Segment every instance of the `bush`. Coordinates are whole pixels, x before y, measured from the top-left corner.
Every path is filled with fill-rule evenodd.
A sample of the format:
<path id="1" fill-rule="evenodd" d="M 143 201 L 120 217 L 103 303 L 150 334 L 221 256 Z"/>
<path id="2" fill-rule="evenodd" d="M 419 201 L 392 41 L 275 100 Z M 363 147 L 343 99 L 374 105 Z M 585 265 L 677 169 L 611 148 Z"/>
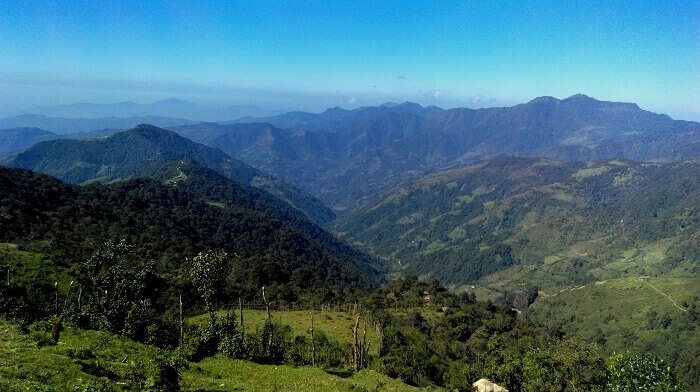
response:
<path id="1" fill-rule="evenodd" d="M 158 374 L 156 378 L 151 378 L 147 383 L 146 390 L 150 392 L 178 392 L 180 389 L 180 382 L 182 370 L 187 366 L 186 361 L 176 352 L 169 352 L 156 359 L 158 367 Z"/>
<path id="2" fill-rule="evenodd" d="M 219 346 L 219 336 L 216 330 L 212 330 L 208 325 L 205 327 L 196 327 L 198 326 L 189 327 L 184 336 L 183 348 L 182 349 L 188 360 L 196 362 L 216 354 Z"/>
<path id="3" fill-rule="evenodd" d="M 679 392 L 684 390 L 671 370 L 663 361 L 649 354 L 640 354 L 627 351 L 626 352 L 616 353 L 609 358 L 607 366 L 607 376 L 606 391 L 615 392 L 649 391 L 660 392 Z"/>
<path id="4" fill-rule="evenodd" d="M 243 337 L 236 321 L 236 316 L 228 313 L 217 326 L 219 339 L 218 351 L 233 359 L 244 359 L 246 356 L 245 342 L 243 341 Z"/>
<path id="5" fill-rule="evenodd" d="M 74 389 L 75 392 L 113 392 L 114 388 L 105 380 L 97 380 L 81 386 L 75 386 Z"/>
<path id="6" fill-rule="evenodd" d="M 57 344 L 57 340 L 55 330 L 56 328 L 56 324 L 49 321 L 37 321 L 39 322 L 32 323 L 29 327 L 29 333 L 36 341 L 38 347 L 48 346 Z"/>
<path id="7" fill-rule="evenodd" d="M 284 354 L 284 362 L 296 366 L 312 365 L 312 355 L 311 342 L 307 340 L 305 336 L 297 336 L 288 346 Z"/>
<path id="8" fill-rule="evenodd" d="M 94 353 L 89 349 L 85 348 L 80 348 L 76 349 L 70 348 L 67 351 L 67 356 L 71 359 L 85 360 L 95 358 L 95 357 Z"/>

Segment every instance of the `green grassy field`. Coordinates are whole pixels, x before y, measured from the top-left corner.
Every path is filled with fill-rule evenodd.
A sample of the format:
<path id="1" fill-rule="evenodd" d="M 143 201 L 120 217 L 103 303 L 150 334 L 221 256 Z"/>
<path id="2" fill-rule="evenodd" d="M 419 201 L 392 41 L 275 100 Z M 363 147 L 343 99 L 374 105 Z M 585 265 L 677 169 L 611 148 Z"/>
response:
<path id="1" fill-rule="evenodd" d="M 156 372 L 153 360 L 158 355 L 158 349 L 131 341 L 106 332 L 90 331 L 68 328 L 64 330 L 57 345 L 38 348 L 33 336 L 20 333 L 18 325 L 0 319 L 0 390 L 17 391 L 72 391 L 76 388 L 99 380 L 98 375 L 107 374 L 114 380 L 109 381 L 118 390 L 125 390 L 129 373 L 138 367 L 147 375 L 152 375 Z M 83 359 L 71 358 L 68 353 L 80 351 Z"/>
<path id="2" fill-rule="evenodd" d="M 355 319 L 349 314 L 345 312 L 314 312 L 314 327 L 316 332 L 322 331 L 330 339 L 336 339 L 341 343 L 350 345 L 353 341 L 353 330 Z M 311 327 L 310 311 L 272 311 L 271 316 L 273 320 L 282 324 L 289 325 L 292 329 L 293 336 L 310 336 L 308 331 Z M 244 310 L 244 321 L 246 329 L 254 331 L 263 327 L 266 317 L 266 311 L 260 310 Z M 375 330 L 368 325 L 367 328 L 367 339 L 372 342 L 370 349 L 371 354 L 377 354 L 377 335 Z M 208 315 L 201 315 L 195 317 L 189 318 L 188 322 L 196 323 L 201 325 L 208 322 Z M 360 321 L 358 334 L 364 332 L 364 325 L 361 319 Z M 224 311 L 217 313 L 220 317 L 227 313 Z M 238 310 L 232 310 L 236 315 Z"/>
<path id="3" fill-rule="evenodd" d="M 183 389 L 195 391 L 326 391 L 435 391 L 443 389 L 435 388 L 420 388 L 409 386 L 371 370 L 364 370 L 355 374 L 343 374 L 342 377 L 330 374 L 318 368 L 265 365 L 261 365 L 246 361 L 230 360 L 224 357 L 218 356 L 201 361 L 193 366 L 183 375 Z"/>
<path id="4" fill-rule="evenodd" d="M 644 352 L 652 352 L 669 362 L 682 379 L 689 368 L 699 366 L 697 359 L 700 355 L 700 326 L 697 319 L 700 306 L 700 278 L 641 278 L 637 277 L 607 280 L 571 286 L 552 287 L 541 291 L 539 297 L 526 312 L 526 316 L 546 325 L 560 328 L 568 334 L 577 335 L 600 346 L 606 353 L 628 349 Z M 685 379 L 687 383 L 699 389 L 698 380 Z"/>
<path id="5" fill-rule="evenodd" d="M 154 376 L 157 370 L 154 361 L 160 350 L 151 346 L 140 344 L 106 332 L 66 328 L 61 335 L 58 345 L 38 348 L 34 338 L 26 334 L 22 334 L 16 324 L 0 319 L 0 391 L 73 391 L 91 383 L 102 381 L 110 385 L 117 391 L 136 390 L 130 382 L 138 372 L 146 377 Z M 340 372 L 333 374 L 317 368 L 267 365 L 256 364 L 251 362 L 234 360 L 219 355 L 196 363 L 189 363 L 183 374 L 181 385 L 183 391 L 403 391 L 441 390 L 437 388 L 427 389 L 415 388 L 370 370 L 365 370 L 356 374 Z"/>
<path id="6" fill-rule="evenodd" d="M 42 280 L 49 282 L 57 282 L 60 291 L 64 293 L 72 279 L 68 273 L 68 269 L 62 266 L 56 265 L 39 253 L 21 250 L 16 244 L 6 243 L 0 243 L 0 282 L 5 282 L 7 278 L 7 268 L 10 267 L 10 278 L 13 282 L 25 285 L 29 285 L 34 282 Z"/>

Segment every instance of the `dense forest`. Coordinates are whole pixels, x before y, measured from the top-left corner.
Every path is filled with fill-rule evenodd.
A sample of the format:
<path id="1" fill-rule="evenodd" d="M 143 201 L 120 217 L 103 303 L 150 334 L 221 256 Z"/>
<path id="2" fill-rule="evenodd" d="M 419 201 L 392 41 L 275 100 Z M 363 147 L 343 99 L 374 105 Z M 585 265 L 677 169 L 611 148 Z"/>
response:
<path id="1" fill-rule="evenodd" d="M 125 239 L 144 260 L 152 260 L 160 273 L 170 276 L 169 295 L 184 288 L 178 279 L 184 260 L 205 249 L 220 248 L 236 254 L 236 274 L 229 284 L 243 293 L 256 292 L 260 285 L 267 285 L 271 296 L 282 301 L 295 301 L 303 293 L 331 302 L 344 298 L 348 287 L 370 287 L 380 279 L 369 257 L 344 245 L 284 203 L 271 197 L 265 198 L 263 192 L 239 185 L 193 163 L 174 164 L 183 177 L 166 184 L 156 179 L 140 178 L 107 185 L 95 184 L 81 187 L 64 184 L 50 177 L 22 170 L 0 168 L 0 183 L 3 189 L 0 204 L 1 242 L 16 243 L 23 249 L 45 254 L 45 264 L 71 268 L 73 261 L 83 259 L 93 252 L 96 245 L 105 241 Z M 200 186 L 197 170 L 212 179 L 210 187 Z"/>

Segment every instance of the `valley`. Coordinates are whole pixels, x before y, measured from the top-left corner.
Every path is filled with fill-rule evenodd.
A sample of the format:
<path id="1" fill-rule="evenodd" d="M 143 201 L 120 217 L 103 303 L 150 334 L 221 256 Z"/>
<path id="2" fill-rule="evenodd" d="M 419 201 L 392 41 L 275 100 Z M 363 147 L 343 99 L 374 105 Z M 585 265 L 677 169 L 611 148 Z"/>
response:
<path id="1" fill-rule="evenodd" d="M 294 389 L 302 385 L 323 390 L 460 390 L 483 375 L 514 390 L 540 390 L 546 385 L 602 390 L 617 357 L 674 369 L 665 379 L 697 389 L 698 287 L 700 247 L 700 169 L 695 148 L 699 129 L 696 123 L 680 122 L 624 104 L 576 96 L 562 100 L 541 98 L 511 108 L 446 110 L 406 103 L 347 110 L 334 108 L 320 114 L 290 113 L 276 117 L 172 126 L 169 130 L 145 124 L 92 137 L 68 138 L 36 129 L 7 130 L 0 170 L 0 270 L 7 274 L 0 301 L 1 323 L 8 336 L 2 343 L 11 358 L 0 366 L 7 388 L 134 390 L 175 381 L 181 390 L 227 390 L 231 388 Z M 214 297 L 203 296 L 192 263 L 222 255 L 226 269 L 219 274 Z M 239 325 L 236 300 L 255 305 L 243 312 L 244 328 Z M 150 364 L 137 373 L 130 356 Z M 57 358 L 56 371 L 42 358 L 48 353 Z M 556 371 L 538 377 L 546 360 Z M 371 327 L 361 339 L 354 325 Z M 314 313 L 315 335 L 310 334 L 310 313 Z M 101 347 L 95 339 L 122 343 Z"/>

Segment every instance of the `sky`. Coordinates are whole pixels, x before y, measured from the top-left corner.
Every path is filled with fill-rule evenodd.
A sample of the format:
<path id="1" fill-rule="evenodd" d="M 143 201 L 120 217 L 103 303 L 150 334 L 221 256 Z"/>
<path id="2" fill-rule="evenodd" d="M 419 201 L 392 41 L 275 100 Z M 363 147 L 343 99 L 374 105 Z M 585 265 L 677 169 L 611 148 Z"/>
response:
<path id="1" fill-rule="evenodd" d="M 105 103 L 129 100 L 144 103 L 171 97 L 218 105 L 252 105 L 268 109 L 319 111 L 330 106 L 355 107 L 391 101 L 410 101 L 447 107 L 476 107 L 510 105 L 546 95 L 564 98 L 579 92 L 603 100 L 635 102 L 645 109 L 668 114 L 675 118 L 700 120 L 700 0 L 680 1 L 400 1 L 174 1 L 30 1 L 14 0 L 0 3 L 0 112 L 17 112 L 33 106 L 86 102 Z"/>

